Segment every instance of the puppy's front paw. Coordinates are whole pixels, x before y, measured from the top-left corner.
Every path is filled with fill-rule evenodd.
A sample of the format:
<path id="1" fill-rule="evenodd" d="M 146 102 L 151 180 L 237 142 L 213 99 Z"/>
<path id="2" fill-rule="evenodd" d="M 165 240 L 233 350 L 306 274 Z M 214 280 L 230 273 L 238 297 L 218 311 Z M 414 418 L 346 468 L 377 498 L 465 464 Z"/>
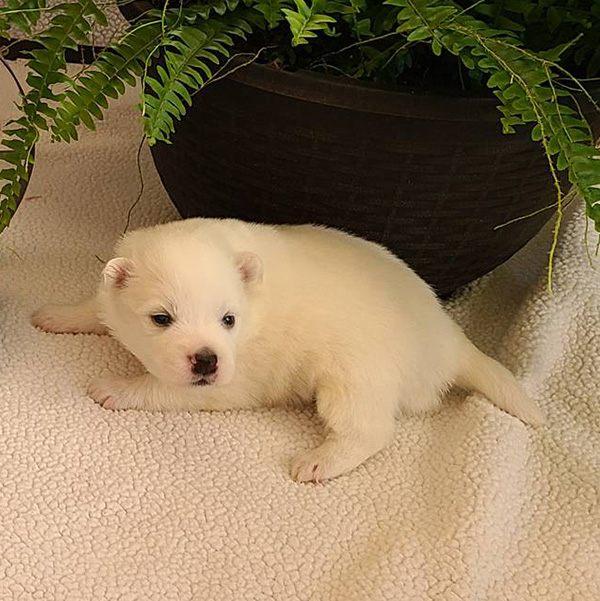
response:
<path id="1" fill-rule="evenodd" d="M 99 378 L 93 381 L 88 390 L 88 395 L 97 403 L 105 409 L 112 410 L 121 410 L 131 408 L 125 397 L 123 387 L 124 379 L 113 376 L 106 376 L 108 377 Z"/>
<path id="2" fill-rule="evenodd" d="M 31 324 L 46 332 L 53 333 L 69 333 L 74 332 L 72 325 L 65 312 L 64 306 L 52 304 L 49 304 L 42 307 L 33 313 L 31 317 Z"/>

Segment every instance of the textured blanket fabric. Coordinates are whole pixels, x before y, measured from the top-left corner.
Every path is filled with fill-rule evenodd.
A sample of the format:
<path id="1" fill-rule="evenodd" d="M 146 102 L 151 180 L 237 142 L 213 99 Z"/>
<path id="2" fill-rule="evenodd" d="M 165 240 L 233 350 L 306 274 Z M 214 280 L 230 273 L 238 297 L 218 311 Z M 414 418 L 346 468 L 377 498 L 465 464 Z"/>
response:
<path id="1" fill-rule="evenodd" d="M 480 399 L 451 396 L 435 416 L 402 418 L 393 444 L 350 474 L 322 485 L 300 485 L 289 480 L 289 460 L 297 451 L 315 445 L 323 434 L 313 411 L 272 410 L 167 415 L 103 410 L 85 395 L 90 378 L 108 371 L 137 372 L 138 364 L 110 338 L 91 335 L 48 335 L 29 326 L 29 313 L 43 302 L 75 300 L 92 293 L 102 266 L 125 223 L 127 212 L 140 187 L 134 159 L 141 135 L 133 94 L 116 103 L 96 134 L 85 133 L 78 145 L 39 144 L 36 171 L 25 201 L 0 245 L 0 599 L 58 601 L 321 600 L 590 601 L 600 600 L 600 276 L 589 267 L 582 243 L 584 226 L 579 205 L 566 216 L 555 267 L 555 295 L 550 299 L 545 289 L 549 231 L 542 234 L 510 262 L 468 289 L 448 307 L 475 342 L 513 370 L 550 417 L 548 426 L 534 431 Z M 175 218 L 146 150 L 141 154 L 146 190 L 132 217 L 134 227 Z M 10 80 L 0 74 L 0 122 L 8 119 L 13 95 Z"/>

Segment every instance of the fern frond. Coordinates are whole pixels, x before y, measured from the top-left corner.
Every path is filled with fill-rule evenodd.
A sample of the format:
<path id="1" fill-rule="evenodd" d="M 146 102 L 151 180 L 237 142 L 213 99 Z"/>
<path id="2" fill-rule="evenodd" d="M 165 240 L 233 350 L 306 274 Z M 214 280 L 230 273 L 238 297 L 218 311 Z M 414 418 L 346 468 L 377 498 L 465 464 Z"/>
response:
<path id="1" fill-rule="evenodd" d="M 328 4 L 327 0 L 313 0 L 310 8 L 304 0 L 294 0 L 297 9 L 281 8 L 290 26 L 293 37 L 292 40 L 292 46 L 296 46 L 309 43 L 309 39 L 316 38 L 318 32 L 326 32 L 331 33 L 330 25 L 336 22 L 336 19 L 325 13 Z"/>
<path id="2" fill-rule="evenodd" d="M 110 99 L 116 99 L 125 92 L 127 86 L 133 86 L 143 74 L 149 59 L 171 33 L 171 29 L 164 30 L 163 24 L 157 19 L 133 25 L 118 43 L 108 50 L 103 51 L 98 57 L 93 67 L 85 72 L 65 95 L 58 109 L 52 129 L 53 137 L 58 140 L 70 141 L 77 138 L 77 128 L 82 122 L 88 129 L 95 130 L 95 121 L 103 119 L 103 112 L 108 106 Z"/>
<path id="3" fill-rule="evenodd" d="M 277 27 L 284 18 L 282 11 L 284 4 L 283 0 L 258 0 L 252 3 L 255 10 L 262 14 L 266 22 L 269 29 L 273 29 Z"/>
<path id="4" fill-rule="evenodd" d="M 23 114 L 20 118 L 9 123 L 4 132 L 7 137 L 3 140 L 0 158 L 10 165 L 0 172 L 0 178 L 7 182 L 0 189 L 0 232 L 8 225 L 16 207 L 16 200 L 29 178 L 29 168 L 33 161 L 33 148 L 39 137 L 41 130 L 46 130 L 56 115 L 55 105 L 63 98 L 63 93 L 56 90 L 56 86 L 69 81 L 66 71 L 65 52 L 67 48 L 76 48 L 78 43 L 89 43 L 88 36 L 92 20 L 99 24 L 106 24 L 106 19 L 93 0 L 79 0 L 58 5 L 52 9 L 54 16 L 45 32 L 33 38 L 40 44 L 40 48 L 31 52 L 32 57 L 28 63 L 29 73 L 27 80 L 31 90 L 22 98 L 21 110 Z"/>
<path id="5" fill-rule="evenodd" d="M 219 20 L 214 17 L 208 22 L 197 22 L 194 27 L 185 26 L 176 31 L 165 50 L 163 57 L 166 69 L 158 65 L 156 76 L 148 77 L 146 81 L 153 93 L 145 94 L 143 112 L 145 119 L 144 127 L 150 146 L 159 140 L 167 142 L 174 130 L 174 123 L 186 114 L 186 105 L 191 105 L 191 95 L 202 88 L 213 76 L 213 71 L 210 65 L 218 65 L 230 55 L 229 48 L 234 45 L 234 37 L 245 38 L 246 33 L 251 33 L 251 27 L 245 20 L 240 18 Z"/>
<path id="6" fill-rule="evenodd" d="M 223 16 L 228 12 L 234 11 L 240 5 L 240 0 L 205 0 L 201 3 L 186 7 L 182 11 L 182 16 L 187 22 L 194 23 L 199 19 L 206 20 L 214 16 Z"/>

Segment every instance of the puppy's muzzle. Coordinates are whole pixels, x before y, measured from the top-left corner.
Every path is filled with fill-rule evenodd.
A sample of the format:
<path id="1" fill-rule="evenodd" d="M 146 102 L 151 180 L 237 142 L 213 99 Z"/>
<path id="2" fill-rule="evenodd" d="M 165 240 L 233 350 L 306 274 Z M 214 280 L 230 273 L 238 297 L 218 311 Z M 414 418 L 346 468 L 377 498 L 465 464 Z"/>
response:
<path id="1" fill-rule="evenodd" d="M 204 348 L 197 353 L 190 357 L 191 369 L 193 374 L 205 377 L 214 375 L 217 371 L 218 367 L 218 359 L 216 354 L 210 349 Z"/>

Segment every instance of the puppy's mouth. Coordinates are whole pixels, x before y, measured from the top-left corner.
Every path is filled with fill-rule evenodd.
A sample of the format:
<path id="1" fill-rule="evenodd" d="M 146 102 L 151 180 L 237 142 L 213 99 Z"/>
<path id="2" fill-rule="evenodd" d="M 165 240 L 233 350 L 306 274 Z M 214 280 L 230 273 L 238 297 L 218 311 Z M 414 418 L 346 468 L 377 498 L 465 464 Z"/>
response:
<path id="1" fill-rule="evenodd" d="M 209 378 L 205 377 L 202 377 L 192 382 L 192 386 L 197 387 L 201 387 L 208 386 L 214 383 L 216 378 L 214 377 Z"/>

